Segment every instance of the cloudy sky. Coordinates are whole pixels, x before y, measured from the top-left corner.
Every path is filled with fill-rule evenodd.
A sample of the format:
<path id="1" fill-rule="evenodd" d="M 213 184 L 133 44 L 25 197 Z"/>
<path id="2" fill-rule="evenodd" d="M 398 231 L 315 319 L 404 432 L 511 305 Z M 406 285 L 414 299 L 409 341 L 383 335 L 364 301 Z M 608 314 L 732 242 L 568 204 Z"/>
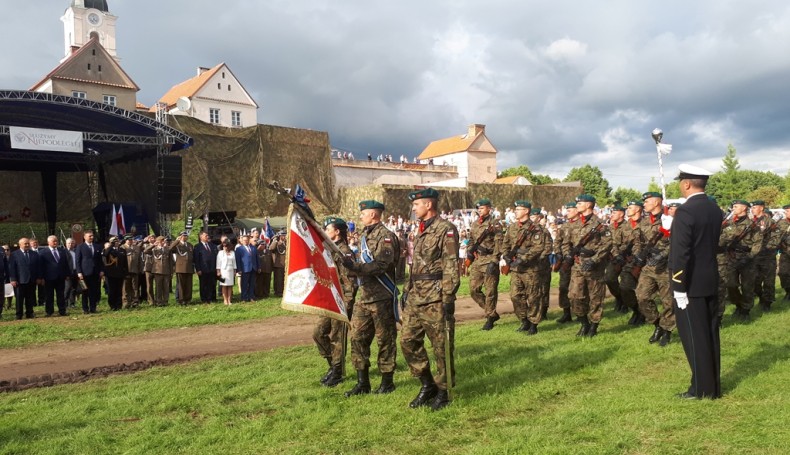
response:
<path id="1" fill-rule="evenodd" d="M 652 176 L 658 180 L 658 163 L 650 131 L 659 126 L 675 150 L 664 160 L 668 178 L 682 161 L 718 170 L 729 142 L 736 147 L 742 168 L 769 170 L 785 175 L 790 164 L 790 3 L 781 0 L 615 1 L 606 2 L 510 0 L 468 1 L 278 0 L 108 0 L 110 12 L 117 16 L 117 47 L 122 66 L 141 88 L 137 99 L 150 106 L 173 85 L 193 76 L 196 68 L 226 62 L 261 107 L 258 122 L 328 131 L 333 146 L 362 155 L 383 153 L 416 155 L 432 140 L 464 133 L 469 123 L 482 123 L 498 151 L 498 170 L 525 163 L 535 172 L 563 178 L 572 167 L 589 163 L 600 167 L 612 185 L 644 189 Z M 63 26 L 59 19 L 71 0 L 1 1 L 0 37 L 6 45 L 0 56 L 0 89 L 27 89 L 52 69 L 63 56 Z"/>

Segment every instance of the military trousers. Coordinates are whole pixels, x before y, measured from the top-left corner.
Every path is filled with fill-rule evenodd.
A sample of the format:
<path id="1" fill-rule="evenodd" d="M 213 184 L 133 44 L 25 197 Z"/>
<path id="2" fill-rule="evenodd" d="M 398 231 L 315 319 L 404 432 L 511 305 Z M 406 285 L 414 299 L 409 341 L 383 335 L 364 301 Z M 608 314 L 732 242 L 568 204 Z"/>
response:
<path id="1" fill-rule="evenodd" d="M 153 275 L 154 293 L 153 292 L 154 300 L 154 305 L 159 306 L 165 306 L 168 302 L 170 292 L 171 280 L 171 276 L 166 274 L 158 274 L 154 273 Z"/>
<path id="2" fill-rule="evenodd" d="M 790 252 L 782 252 L 779 258 L 778 274 L 780 279 L 780 285 L 786 292 L 790 293 Z"/>
<path id="3" fill-rule="evenodd" d="M 730 301 L 740 310 L 747 312 L 753 308 L 754 304 L 754 291 L 756 272 L 754 261 L 751 261 L 745 265 L 738 267 L 733 266 L 739 261 L 728 261 L 728 265 L 726 273 L 727 281 L 727 290 Z"/>
<path id="4" fill-rule="evenodd" d="M 436 366 L 436 373 L 432 376 L 439 389 L 444 390 L 448 389 L 448 368 L 446 364 L 446 348 L 449 340 L 450 358 L 449 375 L 454 387 L 455 383 L 454 341 L 455 318 L 452 314 L 447 320 L 443 313 L 443 306 L 441 301 L 422 305 L 408 304 L 402 314 L 401 348 L 412 375 L 418 377 L 431 371 L 430 362 L 424 341 L 426 337 L 430 340 Z"/>
<path id="5" fill-rule="evenodd" d="M 619 277 L 619 288 L 622 301 L 627 307 L 633 310 L 637 310 L 639 308 L 638 304 L 638 300 L 636 296 L 637 280 L 631 272 L 633 265 L 629 263 L 621 270 Z"/>
<path id="6" fill-rule="evenodd" d="M 717 315 L 720 319 L 723 316 L 726 309 L 726 302 L 728 294 L 727 291 L 727 273 L 728 265 L 727 256 L 723 254 L 717 255 L 717 265 L 719 276 L 717 299 L 718 303 L 718 311 Z"/>
<path id="7" fill-rule="evenodd" d="M 469 279 L 470 294 L 473 299 L 484 311 L 486 318 L 498 316 L 496 311 L 498 297 L 499 271 L 497 262 L 488 263 L 478 260 L 472 263 L 469 269 L 470 281 Z"/>
<path id="8" fill-rule="evenodd" d="M 390 373 L 395 371 L 397 348 L 396 340 L 397 332 L 392 300 L 388 299 L 382 301 L 366 303 L 355 303 L 351 321 L 351 357 L 354 368 L 359 371 L 370 368 L 371 344 L 375 336 L 378 344 L 378 366 L 380 373 Z"/>
<path id="9" fill-rule="evenodd" d="M 620 274 L 618 272 L 614 264 L 609 262 L 606 267 L 604 275 L 604 280 L 607 287 L 612 296 L 619 300 L 623 297 L 621 297 L 621 291 L 619 281 L 618 279 Z"/>
<path id="10" fill-rule="evenodd" d="M 176 273 L 176 282 L 178 290 L 178 303 L 182 305 L 190 304 L 192 300 L 192 295 L 193 273 Z"/>
<path id="11" fill-rule="evenodd" d="M 541 307 L 542 285 L 540 271 L 536 268 L 530 268 L 523 272 L 510 271 L 510 297 L 513 304 L 515 315 L 522 321 L 527 319 L 534 324 L 539 324 L 541 321 Z"/>
<path id="12" fill-rule="evenodd" d="M 773 303 L 775 299 L 775 287 L 777 263 L 775 254 L 770 253 L 766 254 L 761 254 L 756 257 L 754 261 L 755 269 L 755 293 L 758 298 L 760 303 L 769 305 Z"/>
<path id="13" fill-rule="evenodd" d="M 146 290 L 147 300 L 150 305 L 156 305 L 155 296 L 155 285 L 154 280 L 155 274 L 151 272 L 145 272 Z"/>
<path id="14" fill-rule="evenodd" d="M 567 309 L 571 308 L 571 304 L 568 295 L 570 283 L 571 272 L 570 270 L 566 271 L 561 267 L 558 273 L 559 273 L 559 282 L 558 286 L 559 290 L 559 307 L 562 309 Z"/>
<path id="15" fill-rule="evenodd" d="M 676 326 L 675 316 L 672 304 L 672 294 L 670 288 L 670 280 L 669 273 L 666 267 L 659 268 L 652 266 L 645 266 L 642 271 L 637 284 L 636 294 L 639 304 L 639 308 L 647 323 L 654 324 L 658 323 L 661 328 L 668 331 L 673 331 Z M 661 302 L 662 308 L 660 312 L 654 298 L 657 293 Z"/>
<path id="16" fill-rule="evenodd" d="M 586 316 L 591 323 L 600 323 L 603 313 L 603 303 L 606 291 L 606 287 L 603 277 L 603 271 L 583 272 L 579 269 L 579 266 L 574 266 L 571 271 L 571 278 L 568 296 L 570 300 L 573 314 L 578 317 L 582 317 Z"/>
<path id="17" fill-rule="evenodd" d="M 547 262 L 541 266 L 540 275 L 541 293 L 540 302 L 541 310 L 541 314 L 543 314 L 548 310 L 550 301 L 549 302 L 551 279 L 551 267 Z"/>
<path id="18" fill-rule="evenodd" d="M 124 279 L 122 294 L 123 309 L 137 307 L 139 304 L 139 296 L 138 292 L 139 288 L 139 274 L 135 273 L 128 273 Z"/>
<path id="19" fill-rule="evenodd" d="M 342 365 L 345 359 L 346 339 L 348 324 L 332 318 L 321 316 L 316 325 L 313 332 L 313 339 L 321 356 L 330 361 L 331 365 Z"/>

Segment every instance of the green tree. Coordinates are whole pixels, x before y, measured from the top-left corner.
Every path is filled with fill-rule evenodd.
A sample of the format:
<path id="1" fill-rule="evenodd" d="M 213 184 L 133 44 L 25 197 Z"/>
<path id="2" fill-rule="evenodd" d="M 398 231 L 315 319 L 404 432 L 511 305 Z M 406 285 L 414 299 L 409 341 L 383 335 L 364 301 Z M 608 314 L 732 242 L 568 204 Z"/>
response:
<path id="1" fill-rule="evenodd" d="M 572 168 L 566 177 L 563 181 L 566 182 L 580 181 L 586 193 L 594 195 L 598 201 L 599 206 L 611 203 L 611 195 L 612 189 L 609 185 L 609 182 L 603 176 L 602 171 L 596 166 L 592 166 L 588 164 L 578 168 Z"/>
<path id="2" fill-rule="evenodd" d="M 712 195 L 720 202 L 726 204 L 737 198 L 743 198 L 750 191 L 744 183 L 739 180 L 739 173 L 740 165 L 736 155 L 736 148 L 731 144 L 729 144 L 725 155 L 722 161 L 722 171 L 714 174 L 709 180 L 707 188 L 707 192 Z"/>
<path id="3" fill-rule="evenodd" d="M 781 200 L 783 196 L 783 194 L 777 186 L 764 186 L 756 189 L 749 193 L 748 198 L 749 201 L 758 200 L 762 200 L 766 202 L 766 207 L 771 208 L 771 207 L 775 208 Z"/>
<path id="4" fill-rule="evenodd" d="M 521 165 L 509 168 L 504 170 L 499 173 L 499 177 L 522 176 L 526 178 L 534 185 L 542 185 L 560 182 L 559 180 L 543 174 L 535 174 L 525 165 Z"/>
<path id="5" fill-rule="evenodd" d="M 637 201 L 641 200 L 642 193 L 635 189 L 629 188 L 618 187 L 612 194 L 613 201 L 617 205 L 624 206 L 630 201 Z"/>

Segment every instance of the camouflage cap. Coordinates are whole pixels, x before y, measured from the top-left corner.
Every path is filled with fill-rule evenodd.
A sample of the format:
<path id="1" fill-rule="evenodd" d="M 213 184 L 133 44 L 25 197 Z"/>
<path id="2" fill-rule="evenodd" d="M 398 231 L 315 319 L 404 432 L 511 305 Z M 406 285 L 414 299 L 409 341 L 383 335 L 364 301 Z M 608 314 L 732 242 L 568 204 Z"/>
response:
<path id="1" fill-rule="evenodd" d="M 344 219 L 337 217 L 326 217 L 323 222 L 323 226 L 326 227 L 331 224 L 335 226 L 338 229 L 342 230 L 348 228 L 346 221 Z"/>
<path id="2" fill-rule="evenodd" d="M 658 198 L 662 198 L 663 200 L 662 194 L 658 192 L 646 192 L 642 194 L 642 199 L 643 201 L 649 198 L 657 197 Z"/>
<path id="3" fill-rule="evenodd" d="M 732 201 L 732 205 L 740 204 L 749 207 L 752 205 L 747 201 L 743 199 L 736 199 Z"/>
<path id="4" fill-rule="evenodd" d="M 475 207 L 488 206 L 490 207 L 492 204 L 490 200 L 486 198 L 483 198 L 479 200 L 475 203 Z"/>
<path id="5" fill-rule="evenodd" d="M 431 188 L 427 188 L 419 190 L 409 193 L 408 198 L 410 201 L 414 201 L 414 200 L 427 198 L 432 199 L 439 199 L 439 193 L 435 189 Z"/>
<path id="6" fill-rule="evenodd" d="M 644 203 L 641 201 L 630 201 L 626 204 L 629 206 L 635 205 L 638 206 L 642 208 L 644 207 Z"/>
<path id="7" fill-rule="evenodd" d="M 751 202 L 751 206 L 762 206 L 764 207 L 766 205 L 764 201 L 762 200 L 755 200 Z"/>
<path id="8" fill-rule="evenodd" d="M 571 202 L 566 202 L 564 205 L 565 208 L 571 208 L 575 209 L 576 207 L 576 202 L 574 201 L 569 201 Z"/>
<path id="9" fill-rule="evenodd" d="M 576 202 L 588 202 L 595 203 L 596 199 L 593 195 L 584 193 L 586 194 L 580 194 L 580 195 L 576 197 Z"/>
<path id="10" fill-rule="evenodd" d="M 514 202 L 514 206 L 517 207 L 522 207 L 530 209 L 532 208 L 530 201 L 526 200 L 518 200 Z"/>
<path id="11" fill-rule="evenodd" d="M 364 200 L 359 203 L 359 207 L 360 211 L 368 209 L 377 209 L 384 210 L 385 208 L 384 204 L 380 202 L 373 200 Z"/>
<path id="12" fill-rule="evenodd" d="M 612 211 L 616 211 L 625 212 L 626 209 L 624 207 L 617 205 L 612 208 Z"/>

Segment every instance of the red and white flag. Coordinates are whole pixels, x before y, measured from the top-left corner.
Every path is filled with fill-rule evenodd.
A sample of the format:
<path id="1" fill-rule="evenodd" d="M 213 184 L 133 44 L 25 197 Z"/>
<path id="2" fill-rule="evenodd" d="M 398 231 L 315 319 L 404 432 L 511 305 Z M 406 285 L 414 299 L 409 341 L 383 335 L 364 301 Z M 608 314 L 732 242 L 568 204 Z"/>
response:
<path id="1" fill-rule="evenodd" d="M 348 318 L 336 266 L 329 251 L 324 246 L 325 237 L 291 205 L 288 216 L 287 250 L 286 257 L 286 271 L 287 277 L 281 307 L 287 310 L 320 315 L 347 322 Z"/>
<path id="2" fill-rule="evenodd" d="M 121 236 L 126 234 L 125 226 L 125 222 L 124 218 L 123 209 L 122 205 L 119 205 L 119 209 L 116 214 L 116 221 L 118 229 L 118 235 Z"/>
<path id="3" fill-rule="evenodd" d="M 125 230 L 123 212 L 122 205 L 117 212 L 114 203 L 112 207 L 111 222 L 111 226 L 109 232 L 110 235 L 115 236 L 122 236 L 126 234 Z"/>

